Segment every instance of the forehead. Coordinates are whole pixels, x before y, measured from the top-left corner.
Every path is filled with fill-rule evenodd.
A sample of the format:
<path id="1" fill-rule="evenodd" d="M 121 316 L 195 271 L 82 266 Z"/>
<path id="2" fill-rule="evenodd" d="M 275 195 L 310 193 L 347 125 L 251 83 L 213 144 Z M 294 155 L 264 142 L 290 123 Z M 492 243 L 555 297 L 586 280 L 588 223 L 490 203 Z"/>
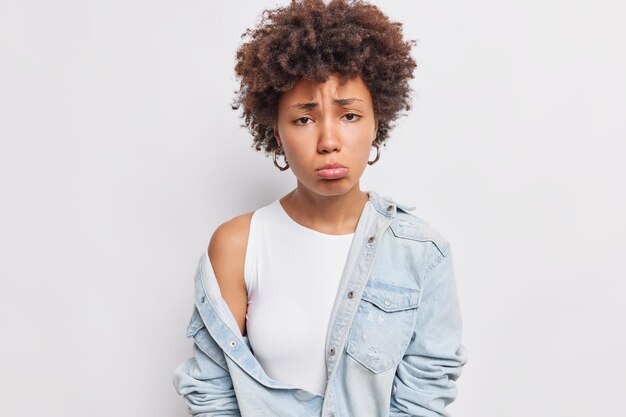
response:
<path id="1" fill-rule="evenodd" d="M 371 96 L 366 84 L 360 76 L 356 76 L 348 79 L 342 84 L 340 84 L 340 77 L 336 74 L 331 74 L 325 82 L 319 82 L 303 79 L 299 80 L 292 88 L 281 95 L 280 103 L 287 104 L 293 101 L 309 100 L 313 100 L 322 96 L 328 96 L 331 98 L 360 98 L 365 101 L 371 101 Z"/>

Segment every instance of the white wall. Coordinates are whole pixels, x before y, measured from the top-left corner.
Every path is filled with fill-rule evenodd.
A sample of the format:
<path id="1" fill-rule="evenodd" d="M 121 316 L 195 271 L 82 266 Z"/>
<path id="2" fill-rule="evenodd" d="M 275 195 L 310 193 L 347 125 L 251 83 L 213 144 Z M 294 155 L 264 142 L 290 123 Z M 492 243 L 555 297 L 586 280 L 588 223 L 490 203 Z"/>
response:
<path id="1" fill-rule="evenodd" d="M 235 87 L 234 53 L 243 32 L 272 1 L 52 1 L 0 0 L 0 412 L 1 416 L 185 416 L 185 405 L 170 383 L 174 367 L 192 352 L 184 333 L 192 306 L 192 274 L 215 226 L 237 214 L 255 209 L 296 186 L 291 171 L 279 172 L 268 158 L 250 148 L 251 138 L 230 106 Z M 406 37 L 418 39 L 414 109 L 401 121 L 377 164 L 367 169 L 360 186 L 417 206 L 416 212 L 437 227 L 453 244 L 470 360 L 459 383 L 461 396 L 450 408 L 456 416 L 500 417 L 555 416 L 626 416 L 624 302 L 626 210 L 625 186 L 626 92 L 624 6 L 618 1 L 386 1 L 375 1 L 392 19 L 403 21 Z"/>

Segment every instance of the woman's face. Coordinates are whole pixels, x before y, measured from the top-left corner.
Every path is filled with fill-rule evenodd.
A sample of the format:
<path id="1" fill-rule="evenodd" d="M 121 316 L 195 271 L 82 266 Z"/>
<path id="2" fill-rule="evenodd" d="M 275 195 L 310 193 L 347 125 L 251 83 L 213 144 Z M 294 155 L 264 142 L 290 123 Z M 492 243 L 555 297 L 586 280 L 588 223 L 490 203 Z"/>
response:
<path id="1" fill-rule="evenodd" d="M 304 186 L 312 192 L 324 195 L 336 195 L 345 193 L 357 185 L 366 166 L 372 144 L 375 139 L 377 126 L 373 108 L 372 98 L 366 85 L 359 76 L 349 79 L 344 85 L 339 85 L 339 77 L 333 73 L 325 83 L 317 83 L 302 79 L 290 90 L 282 94 L 279 100 L 277 124 L 274 128 L 274 134 L 283 148 L 291 169 L 298 180 L 298 187 Z M 341 164 L 344 168 L 319 170 L 327 164 Z"/>

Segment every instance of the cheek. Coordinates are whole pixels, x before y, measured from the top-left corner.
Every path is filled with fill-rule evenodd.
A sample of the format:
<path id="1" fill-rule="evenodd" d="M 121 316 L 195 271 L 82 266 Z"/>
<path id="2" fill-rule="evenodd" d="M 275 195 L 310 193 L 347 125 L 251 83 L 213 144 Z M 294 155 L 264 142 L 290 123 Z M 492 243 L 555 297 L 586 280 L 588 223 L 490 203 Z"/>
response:
<path id="1" fill-rule="evenodd" d="M 354 153 L 359 155 L 362 157 L 366 157 L 371 151 L 373 147 L 372 143 L 375 138 L 375 133 L 368 129 L 364 129 L 359 132 L 353 136 L 355 138 L 352 142 L 351 148 Z"/>
<path id="2" fill-rule="evenodd" d="M 285 152 L 295 161 L 300 160 L 306 161 L 317 154 L 318 140 L 317 132 L 313 129 L 304 127 L 297 127 L 295 128 L 288 128 L 284 130 L 284 136 L 281 136 L 285 148 Z"/>
<path id="3" fill-rule="evenodd" d="M 367 142 L 363 142 L 359 143 L 358 153 L 359 157 L 359 160 L 363 160 L 367 159 L 370 153 L 371 147 L 369 141 Z"/>

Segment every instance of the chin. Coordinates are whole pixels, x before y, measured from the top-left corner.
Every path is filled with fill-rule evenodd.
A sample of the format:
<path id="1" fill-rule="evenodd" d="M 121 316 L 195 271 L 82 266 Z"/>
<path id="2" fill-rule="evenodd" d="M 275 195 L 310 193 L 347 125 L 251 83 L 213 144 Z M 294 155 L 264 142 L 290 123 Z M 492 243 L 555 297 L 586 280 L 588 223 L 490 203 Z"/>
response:
<path id="1" fill-rule="evenodd" d="M 322 195 L 341 195 L 346 193 L 353 189 L 357 184 L 353 184 L 344 177 L 344 178 L 332 180 L 328 180 L 322 179 L 317 181 L 316 185 L 314 188 L 315 192 Z"/>

